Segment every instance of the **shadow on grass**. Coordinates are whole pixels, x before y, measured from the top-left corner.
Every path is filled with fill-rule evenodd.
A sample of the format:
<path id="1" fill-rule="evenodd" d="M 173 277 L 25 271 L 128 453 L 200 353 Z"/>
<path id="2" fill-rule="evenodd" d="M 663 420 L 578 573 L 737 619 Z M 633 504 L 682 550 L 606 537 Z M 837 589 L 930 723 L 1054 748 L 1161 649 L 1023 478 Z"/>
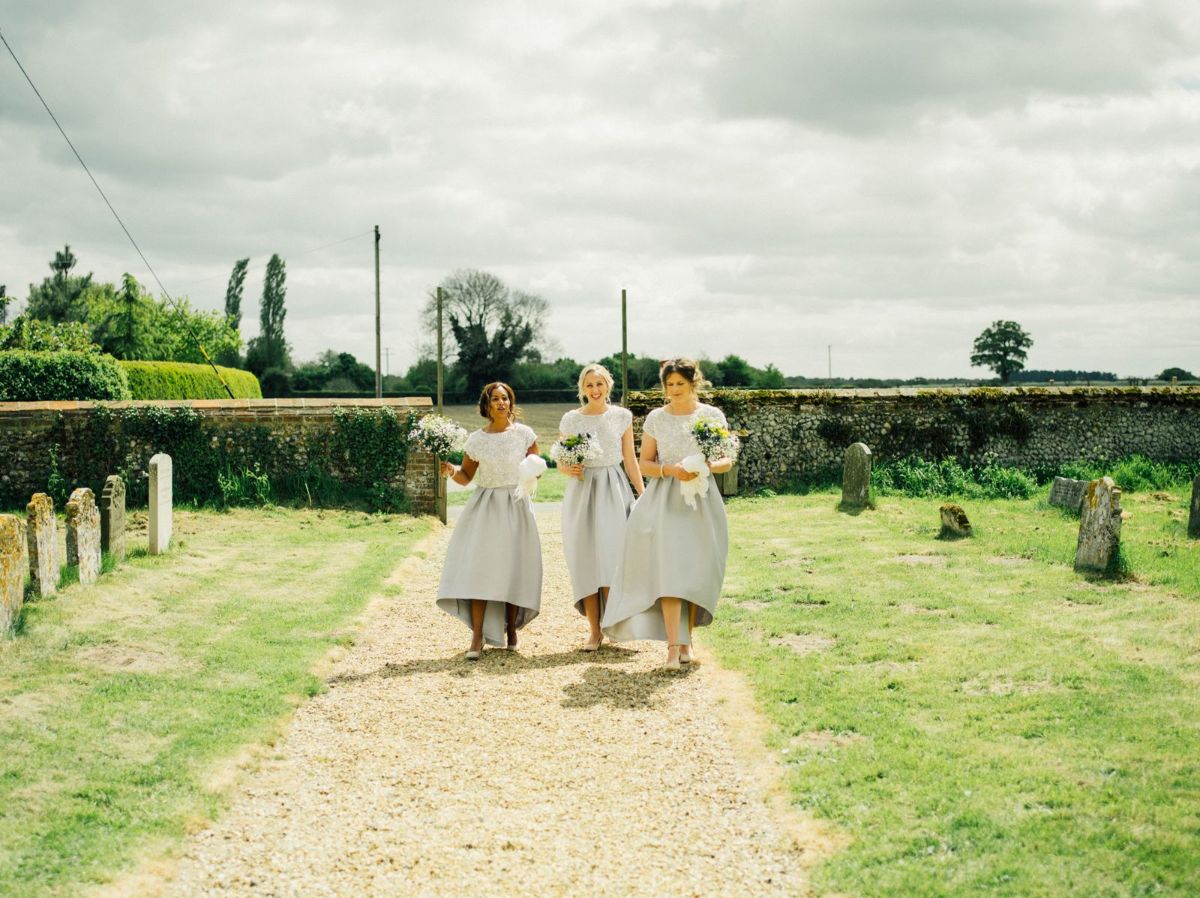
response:
<path id="1" fill-rule="evenodd" d="M 865 505 L 861 505 L 840 501 L 835 507 L 838 512 L 853 516 L 857 516 L 866 511 L 873 511 L 875 508 L 873 501 Z"/>
<path id="2" fill-rule="evenodd" d="M 485 675 L 490 676 L 506 676 L 533 670 L 557 668 L 586 663 L 595 665 L 622 664 L 632 661 L 638 653 L 632 650 L 605 645 L 599 652 L 587 653 L 579 651 L 526 655 L 520 652 L 494 648 L 485 649 L 478 661 L 467 661 L 462 651 L 448 657 L 415 660 L 402 663 L 388 663 L 375 671 L 335 676 L 326 681 L 330 685 L 353 683 L 379 678 L 383 679 L 398 678 L 420 674 L 450 673 L 459 676 Z"/>

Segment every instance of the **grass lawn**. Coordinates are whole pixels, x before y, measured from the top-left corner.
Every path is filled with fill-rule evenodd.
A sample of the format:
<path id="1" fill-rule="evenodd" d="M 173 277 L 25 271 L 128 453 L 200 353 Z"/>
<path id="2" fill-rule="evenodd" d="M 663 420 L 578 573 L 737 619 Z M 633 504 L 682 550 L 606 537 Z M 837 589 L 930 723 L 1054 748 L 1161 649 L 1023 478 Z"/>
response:
<path id="1" fill-rule="evenodd" d="M 731 547 L 724 603 L 704 638 L 725 665 L 745 672 L 775 729 L 770 746 L 787 763 L 794 802 L 846 832 L 850 844 L 813 870 L 817 894 L 914 898 L 918 896 L 1200 896 L 1200 542 L 1185 539 L 1187 492 L 1125 495 L 1124 546 L 1134 580 L 1112 583 L 1085 579 L 1071 571 L 1078 521 L 1037 500 L 964 502 L 978 535 L 970 540 L 938 542 L 938 500 L 884 498 L 875 510 L 853 516 L 836 512 L 836 493 L 730 502 Z"/>
<path id="2" fill-rule="evenodd" d="M 331 511 L 267 510 L 221 513 L 176 511 L 174 551 L 159 558 L 141 554 L 91 587 L 72 586 L 53 599 L 27 604 L 23 633 L 0 644 L 0 894 L 15 896 L 74 895 L 147 857 L 168 852 L 198 822 L 212 817 L 226 800 L 221 771 L 247 745 L 272 741 L 299 700 L 323 688 L 313 668 L 332 647 L 352 642 L 356 616 L 429 526 L 418 519 Z"/>

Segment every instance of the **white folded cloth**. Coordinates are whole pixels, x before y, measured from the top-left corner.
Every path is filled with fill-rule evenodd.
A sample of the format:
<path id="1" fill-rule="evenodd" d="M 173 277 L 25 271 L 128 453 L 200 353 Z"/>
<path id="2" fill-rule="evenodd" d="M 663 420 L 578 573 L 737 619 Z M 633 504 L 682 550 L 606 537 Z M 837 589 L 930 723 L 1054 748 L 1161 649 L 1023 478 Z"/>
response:
<path id="1" fill-rule="evenodd" d="M 526 455 L 519 464 L 518 471 L 518 484 L 513 491 L 514 498 L 520 499 L 531 498 L 536 492 L 538 478 L 547 470 L 547 465 L 544 459 L 537 455 Z"/>
<path id="2" fill-rule="evenodd" d="M 684 470 L 700 475 L 690 481 L 681 481 L 681 493 L 684 500 L 692 509 L 697 509 L 696 498 L 702 496 L 706 496 L 709 488 L 710 472 L 703 454 L 697 453 L 686 457 L 679 464 Z"/>

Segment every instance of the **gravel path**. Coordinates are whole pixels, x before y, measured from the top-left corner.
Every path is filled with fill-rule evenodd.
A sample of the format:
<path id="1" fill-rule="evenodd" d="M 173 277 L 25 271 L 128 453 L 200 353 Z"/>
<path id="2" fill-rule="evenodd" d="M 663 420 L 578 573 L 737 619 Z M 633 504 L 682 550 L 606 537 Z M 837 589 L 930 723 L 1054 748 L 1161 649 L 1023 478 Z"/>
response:
<path id="1" fill-rule="evenodd" d="M 220 821 L 188 841 L 171 889 L 175 895 L 370 896 L 534 895 L 539 896 L 771 896 L 807 894 L 800 849 L 755 795 L 715 714 L 716 671 L 703 664 L 679 675 L 658 670 L 665 650 L 650 642 L 588 655 L 575 650 L 586 637 L 586 625 L 571 607 L 556 509 L 538 512 L 546 566 L 542 615 L 523 632 L 520 652 L 489 649 L 477 664 L 463 660 L 470 632 L 432 605 L 449 530 L 440 530 L 425 542 L 426 559 L 410 558 L 392 575 L 404 594 L 374 603 L 359 643 L 334 666 L 328 692 L 302 705 L 274 756 L 251 776 Z"/>

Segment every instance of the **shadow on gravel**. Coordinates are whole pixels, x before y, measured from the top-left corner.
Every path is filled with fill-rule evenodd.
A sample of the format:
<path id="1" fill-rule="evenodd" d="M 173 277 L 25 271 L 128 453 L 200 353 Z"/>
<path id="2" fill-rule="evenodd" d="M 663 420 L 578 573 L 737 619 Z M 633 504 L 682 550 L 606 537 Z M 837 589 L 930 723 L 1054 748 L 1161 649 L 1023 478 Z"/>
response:
<path id="1" fill-rule="evenodd" d="M 584 672 L 582 682 L 571 684 L 564 688 L 566 697 L 561 704 L 565 708 L 580 709 L 603 705 L 618 709 L 639 709 L 656 707 L 656 693 L 680 679 L 689 676 L 694 667 L 686 667 L 677 672 L 666 671 L 660 668 L 648 671 L 627 672 L 601 667 L 593 667 Z"/>
<path id="2" fill-rule="evenodd" d="M 466 661 L 462 652 L 448 657 L 415 660 L 403 663 L 390 663 L 372 672 L 340 675 L 329 678 L 327 682 L 330 686 L 360 682 L 376 678 L 389 679 L 421 674 L 447 673 L 459 676 L 485 675 L 502 676 L 520 673 L 532 670 L 557 668 L 578 664 L 604 665 L 629 663 L 635 659 L 638 653 L 632 650 L 606 645 L 599 652 L 586 653 L 579 651 L 528 655 L 503 649 L 486 649 L 478 661 Z"/>

